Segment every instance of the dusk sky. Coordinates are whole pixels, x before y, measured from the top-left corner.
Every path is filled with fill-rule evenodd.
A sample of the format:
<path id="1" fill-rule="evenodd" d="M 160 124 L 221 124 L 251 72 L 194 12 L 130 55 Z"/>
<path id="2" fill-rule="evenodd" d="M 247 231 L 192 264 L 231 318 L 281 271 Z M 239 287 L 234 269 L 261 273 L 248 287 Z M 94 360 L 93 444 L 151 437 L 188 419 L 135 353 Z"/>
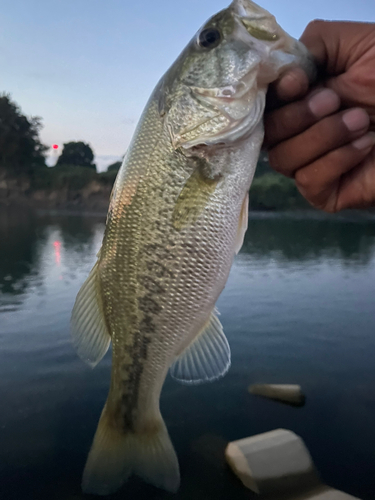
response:
<path id="1" fill-rule="evenodd" d="M 0 20 L 0 92 L 8 92 L 27 115 L 37 115 L 43 118 L 42 142 L 49 146 L 79 139 L 88 142 L 94 150 L 99 169 L 103 170 L 125 152 L 140 114 L 155 84 L 206 19 L 229 4 L 227 0 L 144 0 L 140 1 L 118 0 L 2 0 Z M 275 15 L 281 26 L 293 36 L 299 37 L 307 23 L 314 18 L 368 21 L 375 22 L 375 0 L 261 0 L 261 5 Z"/>

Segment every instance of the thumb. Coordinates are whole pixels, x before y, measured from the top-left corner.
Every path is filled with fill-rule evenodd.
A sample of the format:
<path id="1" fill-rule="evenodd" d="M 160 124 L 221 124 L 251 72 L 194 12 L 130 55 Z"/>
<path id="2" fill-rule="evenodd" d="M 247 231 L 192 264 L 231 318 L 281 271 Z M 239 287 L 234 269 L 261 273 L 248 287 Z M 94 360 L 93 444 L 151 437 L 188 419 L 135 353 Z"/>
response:
<path id="1" fill-rule="evenodd" d="M 375 41 L 375 32 L 374 25 L 370 23 L 331 21 L 316 20 L 309 23 L 301 37 L 301 40 L 312 54 L 320 68 L 328 75 L 338 75 L 346 71 L 360 59 L 363 55 L 374 47 Z"/>

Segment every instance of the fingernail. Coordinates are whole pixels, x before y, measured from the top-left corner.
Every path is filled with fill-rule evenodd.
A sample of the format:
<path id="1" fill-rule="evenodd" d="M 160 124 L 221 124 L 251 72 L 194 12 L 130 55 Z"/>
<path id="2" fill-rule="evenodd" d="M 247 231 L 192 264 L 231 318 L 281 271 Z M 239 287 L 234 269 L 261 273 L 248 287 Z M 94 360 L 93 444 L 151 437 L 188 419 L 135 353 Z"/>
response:
<path id="1" fill-rule="evenodd" d="M 280 98 L 288 100 L 306 93 L 308 88 L 308 80 L 306 75 L 303 70 L 298 68 L 294 68 L 283 75 L 277 85 L 277 91 Z"/>
<path id="2" fill-rule="evenodd" d="M 352 146 L 356 148 L 356 149 L 363 150 L 370 148 L 375 145 L 375 134 L 374 132 L 370 132 L 368 133 L 362 137 L 352 142 Z"/>
<path id="3" fill-rule="evenodd" d="M 296 77 L 294 73 L 290 71 L 283 75 L 280 81 L 281 81 L 286 84 L 286 85 L 296 81 Z"/>
<path id="4" fill-rule="evenodd" d="M 369 117 L 365 110 L 358 108 L 352 109 L 348 111 L 343 115 L 342 119 L 345 125 L 349 131 L 354 132 L 359 131 L 368 127 L 370 122 Z"/>
<path id="5" fill-rule="evenodd" d="M 321 118 L 335 111 L 339 108 L 340 104 L 340 100 L 337 94 L 333 90 L 329 89 L 325 89 L 313 94 L 308 101 L 308 105 L 311 111 L 316 118 Z"/>

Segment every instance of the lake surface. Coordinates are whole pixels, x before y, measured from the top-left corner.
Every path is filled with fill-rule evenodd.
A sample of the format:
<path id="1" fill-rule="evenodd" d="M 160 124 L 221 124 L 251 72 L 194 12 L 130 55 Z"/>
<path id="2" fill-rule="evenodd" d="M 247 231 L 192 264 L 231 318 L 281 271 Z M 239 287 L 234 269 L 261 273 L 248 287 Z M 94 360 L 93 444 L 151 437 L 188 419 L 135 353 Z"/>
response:
<path id="1" fill-rule="evenodd" d="M 330 485 L 367 500 L 375 497 L 375 218 L 350 216 L 284 215 L 253 214 L 250 218 L 245 244 L 235 262 L 227 285 L 218 303 L 222 322 L 232 349 L 232 366 L 226 377 L 212 384 L 195 387 L 181 386 L 168 377 L 162 393 L 161 408 L 179 458 L 182 478 L 180 491 L 174 496 L 133 479 L 113 498 L 142 499 L 244 499 L 253 498 L 225 465 L 223 450 L 228 441 L 282 427 L 293 430 L 305 440 L 323 480 Z M 74 500 L 97 497 L 84 496 L 80 490 L 81 474 L 107 392 L 110 373 L 110 352 L 93 371 L 77 357 L 70 343 L 69 318 L 76 294 L 95 261 L 104 230 L 104 218 L 21 215 L 4 209 L 0 213 L 0 499 Z M 301 384 L 307 398 L 304 408 L 294 408 L 250 395 L 247 391 L 249 385 L 256 382 Z"/>

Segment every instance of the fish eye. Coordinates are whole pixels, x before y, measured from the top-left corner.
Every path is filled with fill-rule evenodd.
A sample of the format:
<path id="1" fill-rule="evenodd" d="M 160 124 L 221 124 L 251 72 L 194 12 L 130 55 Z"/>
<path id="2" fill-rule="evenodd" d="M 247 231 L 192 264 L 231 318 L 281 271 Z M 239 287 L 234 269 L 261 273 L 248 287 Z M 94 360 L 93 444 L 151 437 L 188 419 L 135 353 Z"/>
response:
<path id="1" fill-rule="evenodd" d="M 211 49 L 218 46 L 221 40 L 221 35 L 220 31 L 216 28 L 208 28 L 203 30 L 199 33 L 198 40 L 198 45 L 204 48 Z"/>

